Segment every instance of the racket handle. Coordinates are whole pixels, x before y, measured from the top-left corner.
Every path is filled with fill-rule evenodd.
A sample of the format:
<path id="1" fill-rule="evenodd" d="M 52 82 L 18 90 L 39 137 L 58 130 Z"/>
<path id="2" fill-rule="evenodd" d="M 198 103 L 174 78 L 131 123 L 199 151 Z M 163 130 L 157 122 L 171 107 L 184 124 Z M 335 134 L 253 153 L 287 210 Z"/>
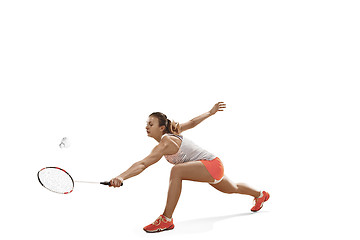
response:
<path id="1" fill-rule="evenodd" d="M 100 182 L 100 184 L 110 186 L 111 185 L 110 182 L 104 181 L 106 182 Z M 123 186 L 123 183 L 121 183 L 121 186 Z"/>

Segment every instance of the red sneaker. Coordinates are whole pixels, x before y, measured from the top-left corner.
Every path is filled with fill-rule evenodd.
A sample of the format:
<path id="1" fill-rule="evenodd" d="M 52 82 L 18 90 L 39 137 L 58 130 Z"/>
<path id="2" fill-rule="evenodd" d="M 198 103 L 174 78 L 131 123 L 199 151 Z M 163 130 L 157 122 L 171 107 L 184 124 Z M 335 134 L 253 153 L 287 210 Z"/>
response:
<path id="1" fill-rule="evenodd" d="M 145 231 L 149 233 L 162 232 L 160 231 L 170 230 L 174 228 L 173 219 L 170 220 L 172 221 L 167 221 L 164 215 L 160 215 L 153 223 L 143 228 L 144 230 Z"/>
<path id="2" fill-rule="evenodd" d="M 265 202 L 270 198 L 270 194 L 268 192 L 262 191 L 262 196 L 258 197 L 259 198 L 254 198 L 255 204 L 253 208 L 252 207 L 251 211 L 256 212 L 260 210 L 263 206 L 264 202 Z"/>

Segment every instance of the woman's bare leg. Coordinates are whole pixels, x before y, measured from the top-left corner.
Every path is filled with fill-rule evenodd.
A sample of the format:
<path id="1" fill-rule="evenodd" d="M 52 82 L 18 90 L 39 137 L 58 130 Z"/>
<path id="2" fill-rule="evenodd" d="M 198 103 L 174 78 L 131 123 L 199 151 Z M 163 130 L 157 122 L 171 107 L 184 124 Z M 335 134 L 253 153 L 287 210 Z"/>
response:
<path id="1" fill-rule="evenodd" d="M 234 183 L 229 179 L 225 176 L 221 182 L 217 184 L 209 184 L 213 187 L 221 192 L 230 194 L 235 193 L 253 196 L 254 197 L 258 197 L 260 196 L 260 192 L 255 190 L 256 189 L 251 188 L 245 184 L 241 183 Z"/>
<path id="2" fill-rule="evenodd" d="M 204 165 L 199 161 L 195 161 L 193 162 L 189 162 L 176 165 L 172 168 L 170 176 L 170 181 L 168 193 L 167 202 L 163 215 L 169 218 L 173 217 L 172 216 L 180 196 L 182 187 L 182 180 L 188 180 L 200 182 L 213 182 L 214 178 L 210 174 Z"/>
<path id="3" fill-rule="evenodd" d="M 187 180 L 201 182 L 214 182 L 214 178 L 210 174 L 206 168 L 202 163 L 198 161 L 190 162 L 175 165 L 171 170 L 169 187 L 167 201 L 165 209 L 163 215 L 169 218 L 171 218 L 181 194 L 182 184 L 182 180 Z M 242 183 L 234 183 L 229 179 L 225 176 L 221 182 L 217 184 L 209 184 L 216 189 L 224 193 L 229 193 L 227 194 L 235 193 L 253 196 L 254 197 L 260 197 L 260 192 Z"/>

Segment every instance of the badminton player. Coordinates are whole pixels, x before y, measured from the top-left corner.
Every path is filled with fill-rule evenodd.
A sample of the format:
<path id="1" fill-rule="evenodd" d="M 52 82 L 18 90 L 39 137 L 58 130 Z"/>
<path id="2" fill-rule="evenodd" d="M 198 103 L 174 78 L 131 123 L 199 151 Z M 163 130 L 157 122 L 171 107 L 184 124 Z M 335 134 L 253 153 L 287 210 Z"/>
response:
<path id="1" fill-rule="evenodd" d="M 224 168 L 220 159 L 215 155 L 203 149 L 181 135 L 182 132 L 193 128 L 209 117 L 226 108 L 226 104 L 222 102 L 217 102 L 210 111 L 198 116 L 187 122 L 180 124 L 169 120 L 165 114 L 159 112 L 155 112 L 150 115 L 147 122 L 146 130 L 148 136 L 154 138 L 158 143 L 149 155 L 142 160 L 135 163 L 127 170 L 110 181 L 112 187 L 120 187 L 122 182 L 141 173 L 147 168 L 160 160 L 164 156 L 167 161 L 174 165 L 171 170 L 167 200 L 164 212 L 152 223 L 144 227 L 145 232 L 157 232 L 174 229 L 174 225 L 172 216 L 181 193 L 182 185 L 182 181 L 185 180 L 210 183 L 212 187 L 224 193 L 235 193 L 248 195 L 254 197 L 255 204 L 250 210 L 254 212 L 259 211 L 262 207 L 264 202 L 268 200 L 270 196 L 266 191 L 257 191 L 244 184 L 238 183 L 234 183 L 224 175 Z"/>

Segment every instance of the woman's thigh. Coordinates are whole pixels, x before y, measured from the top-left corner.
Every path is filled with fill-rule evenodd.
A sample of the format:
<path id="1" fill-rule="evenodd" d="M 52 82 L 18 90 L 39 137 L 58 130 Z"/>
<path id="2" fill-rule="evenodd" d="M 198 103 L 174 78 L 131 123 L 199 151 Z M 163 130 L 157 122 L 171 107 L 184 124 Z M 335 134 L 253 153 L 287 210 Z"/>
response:
<path id="1" fill-rule="evenodd" d="M 171 177 L 177 177 L 182 179 L 183 180 L 187 180 L 201 182 L 214 182 L 215 179 L 212 177 L 204 165 L 204 164 L 199 161 L 192 161 L 194 162 L 189 162 L 178 164 L 173 167 L 171 171 Z"/>

